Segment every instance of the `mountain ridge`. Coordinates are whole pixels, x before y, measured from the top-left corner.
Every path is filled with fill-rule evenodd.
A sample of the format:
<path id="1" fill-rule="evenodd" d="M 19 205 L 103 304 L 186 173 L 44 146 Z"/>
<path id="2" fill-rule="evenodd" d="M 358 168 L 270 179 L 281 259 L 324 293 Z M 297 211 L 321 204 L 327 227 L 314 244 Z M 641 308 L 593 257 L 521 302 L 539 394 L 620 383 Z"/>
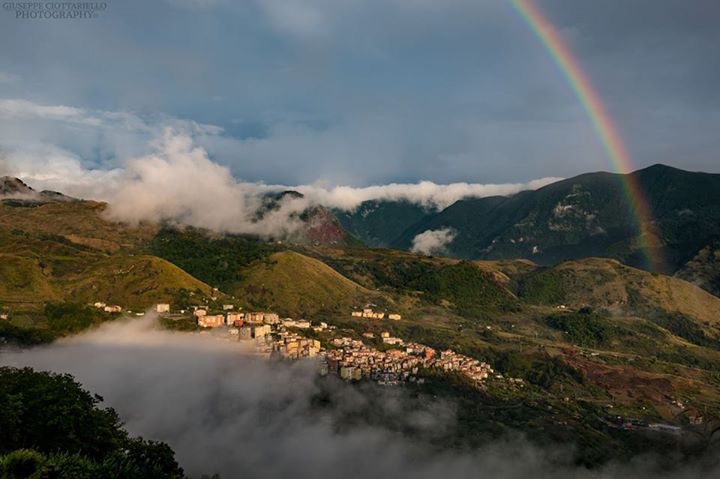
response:
<path id="1" fill-rule="evenodd" d="M 451 227 L 458 234 L 446 250 L 449 255 L 462 258 L 493 259 L 527 258 L 543 264 L 553 264 L 563 260 L 592 256 L 603 256 L 619 259 L 634 266 L 643 267 L 637 227 L 625 194 L 622 175 L 608 172 L 584 173 L 531 191 L 523 191 L 511 196 L 464 199 L 435 214 L 424 218 L 403 232 L 401 236 L 391 241 L 393 247 L 409 249 L 415 236 L 425 231 Z M 689 172 L 659 164 L 631 173 L 650 204 L 653 223 L 642 225 L 655 236 L 653 241 L 660 255 L 668 257 L 662 271 L 676 272 L 701 249 L 720 236 L 720 174 Z"/>

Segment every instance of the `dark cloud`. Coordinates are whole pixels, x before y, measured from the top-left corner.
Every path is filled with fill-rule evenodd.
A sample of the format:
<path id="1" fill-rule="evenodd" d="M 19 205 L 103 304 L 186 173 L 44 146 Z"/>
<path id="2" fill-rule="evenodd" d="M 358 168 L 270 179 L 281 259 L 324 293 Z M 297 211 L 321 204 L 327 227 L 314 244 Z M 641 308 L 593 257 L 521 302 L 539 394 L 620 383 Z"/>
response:
<path id="1" fill-rule="evenodd" d="M 544 176 L 564 176 L 611 167 L 576 98 L 538 40 L 507 2 L 454 0 L 439 3 L 425 0 L 264 1 L 170 0 L 165 2 L 115 1 L 98 19 L 82 22 L 54 21 L 17 21 L 8 11 L 0 11 L 0 43 L 11 46 L 0 51 L 0 78 L 16 80 L 0 82 L 0 97 L 25 99 L 45 104 L 145 114 L 160 113 L 223 127 L 229 136 L 246 143 L 241 156 L 232 141 L 218 145 L 209 153 L 243 179 L 292 184 L 318 181 L 358 185 L 427 179 L 438 182 L 516 182 Z M 595 84 L 626 141 L 638 167 L 660 161 L 691 169 L 716 170 L 718 93 L 720 33 L 716 27 L 720 8 L 714 0 L 687 2 L 672 0 L 596 1 L 590 0 L 538 0 L 539 5 L 561 30 Z M 87 138 L 75 154 L 90 162 L 114 163 L 120 159 L 93 149 L 99 138 Z"/>

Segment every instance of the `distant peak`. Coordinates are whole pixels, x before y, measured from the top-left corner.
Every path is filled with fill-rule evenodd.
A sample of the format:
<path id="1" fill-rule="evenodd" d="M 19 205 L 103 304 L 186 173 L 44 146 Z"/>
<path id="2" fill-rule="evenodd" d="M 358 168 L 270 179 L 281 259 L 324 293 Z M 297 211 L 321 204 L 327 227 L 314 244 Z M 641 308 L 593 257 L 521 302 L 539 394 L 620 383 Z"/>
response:
<path id="1" fill-rule="evenodd" d="M 56 191 L 45 190 L 38 192 L 18 178 L 10 176 L 2 176 L 0 179 L 0 197 L 7 199 L 19 199 L 36 202 L 63 202 L 76 201 L 76 198 L 70 197 Z"/>
<path id="2" fill-rule="evenodd" d="M 17 195 L 31 195 L 35 194 L 35 191 L 21 180 L 15 177 L 7 176 L 2 176 L 0 179 L 0 196 Z"/>
<path id="3" fill-rule="evenodd" d="M 671 171 L 669 170 L 676 171 L 681 171 L 680 169 L 667 165 L 660 163 L 656 163 L 654 164 L 649 166 L 641 169 L 637 171 Z"/>

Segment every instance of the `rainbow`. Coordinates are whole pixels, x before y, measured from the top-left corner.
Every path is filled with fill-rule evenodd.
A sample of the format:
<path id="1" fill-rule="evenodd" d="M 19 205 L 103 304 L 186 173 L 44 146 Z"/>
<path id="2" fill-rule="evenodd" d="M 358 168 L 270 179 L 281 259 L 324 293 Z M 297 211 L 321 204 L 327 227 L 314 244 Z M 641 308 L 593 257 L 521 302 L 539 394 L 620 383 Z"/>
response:
<path id="1" fill-rule="evenodd" d="M 594 87 L 568 46 L 548 19 L 537 6 L 533 0 L 510 0 L 515 9 L 538 37 L 570 85 L 582 105 L 616 172 L 623 174 L 621 178 L 629 209 L 638 229 L 641 250 L 648 269 L 654 271 L 662 264 L 662 260 L 652 247 L 649 241 L 652 237 L 648 230 L 653 222 L 648 202 L 634 177 L 628 174 L 634 170 L 628 153 L 620 136 Z"/>

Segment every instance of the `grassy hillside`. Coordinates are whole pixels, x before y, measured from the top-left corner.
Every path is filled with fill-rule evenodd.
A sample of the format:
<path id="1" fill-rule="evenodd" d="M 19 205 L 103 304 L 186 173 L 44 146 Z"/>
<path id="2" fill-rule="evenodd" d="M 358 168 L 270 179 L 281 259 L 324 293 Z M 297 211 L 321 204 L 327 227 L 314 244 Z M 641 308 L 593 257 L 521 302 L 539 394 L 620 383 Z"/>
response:
<path id="1" fill-rule="evenodd" d="M 701 250 L 676 273 L 676 276 L 694 284 L 708 291 L 716 296 L 720 297 L 720 240 L 712 245 L 706 246 Z"/>
<path id="2" fill-rule="evenodd" d="M 450 312 L 470 317 L 481 318 L 493 314 L 515 310 L 519 307 L 517 299 L 507 285 L 510 281 L 508 276 L 496 269 L 479 267 L 476 263 L 440 258 L 430 258 L 392 250 L 349 249 L 343 254 L 324 255 L 323 259 L 340 273 L 371 289 L 378 289 L 387 293 L 416 297 L 422 304 L 442 306 Z"/>
<path id="3" fill-rule="evenodd" d="M 154 236 L 158 228 L 153 225 L 132 226 L 107 220 L 106 216 L 107 204 L 91 201 L 46 203 L 31 207 L 12 206 L 7 202 L 0 202 L 0 228 L 11 230 L 19 230 L 30 233 L 62 236 L 74 243 L 109 252 L 125 249 L 135 249 L 144 245 Z"/>
<path id="4" fill-rule="evenodd" d="M 225 291 L 231 291 L 243 278 L 242 269 L 257 260 L 265 258 L 279 249 L 277 246 L 251 237 L 229 234 L 219 235 L 189 227 L 184 229 L 162 228 L 149 244 L 149 252 L 175 264 L 192 275 L 213 286 Z"/>
<path id="5" fill-rule="evenodd" d="M 254 263 L 242 272 L 243 279 L 233 291 L 233 295 L 258 307 L 275 310 L 284 314 L 299 316 L 308 316 L 321 312 L 336 311 L 348 314 L 353 306 L 361 306 L 379 295 L 374 293 L 341 275 L 319 260 L 292 251 L 286 251 L 273 254 L 267 258 Z"/>
<path id="6" fill-rule="evenodd" d="M 700 323 L 715 325 L 720 324 L 720 299 L 693 285 L 680 279 L 662 275 L 653 274 L 627 266 L 613 260 L 597 258 L 590 258 L 585 260 L 569 261 L 556 266 L 532 272 L 522 279 L 519 289 L 519 293 L 523 299 L 535 304 L 556 305 L 564 304 L 571 308 L 578 308 L 589 305 L 596 308 L 610 308 L 640 315 L 656 311 L 679 314 L 692 318 Z"/>
<path id="7" fill-rule="evenodd" d="M 119 304 L 125 307 L 144 308 L 162 300 L 167 301 L 179 290 L 199 291 L 206 295 L 210 294 L 210 287 L 169 262 L 153 256 L 125 254 L 118 252 L 113 254 L 74 243 L 62 236 L 14 230 L 0 230 L 0 303 L 11 309 L 41 310 L 44 303 L 49 301 L 66 300 L 77 302 L 93 302 L 98 301 Z"/>
<path id="8" fill-rule="evenodd" d="M 159 302 L 169 301 L 178 290 L 198 291 L 201 295 L 210 296 L 211 288 L 206 284 L 191 276 L 176 266 L 160 258 L 149 256 L 114 256 L 92 265 L 88 270 L 64 279 L 61 288 L 67 295 L 76 301 L 85 302 L 103 301 L 109 303 L 132 306 L 136 308 L 148 307 Z"/>
<path id="9" fill-rule="evenodd" d="M 59 292 L 52 286 L 49 278 L 44 274 L 43 269 L 38 260 L 9 254 L 0 254 L 0 303 L 32 302 L 53 300 L 59 298 Z"/>

